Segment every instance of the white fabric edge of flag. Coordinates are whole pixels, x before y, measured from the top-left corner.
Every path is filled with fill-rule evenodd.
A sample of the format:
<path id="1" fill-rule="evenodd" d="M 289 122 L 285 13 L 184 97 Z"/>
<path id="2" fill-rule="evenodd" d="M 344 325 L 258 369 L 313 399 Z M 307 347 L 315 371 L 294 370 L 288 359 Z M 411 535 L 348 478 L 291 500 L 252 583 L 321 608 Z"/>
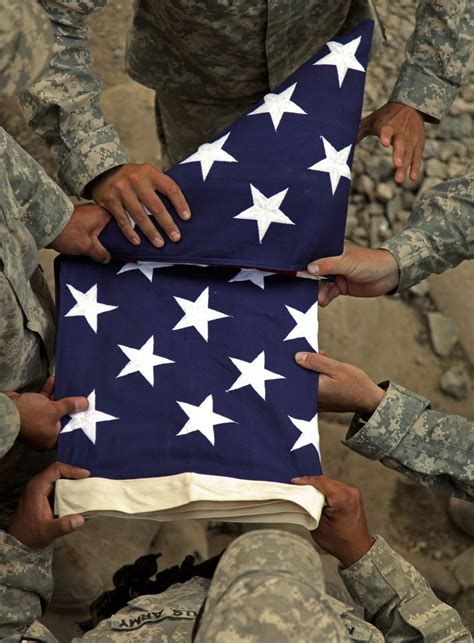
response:
<path id="1" fill-rule="evenodd" d="M 163 477 L 122 480 L 95 477 L 78 480 L 57 480 L 55 491 L 55 513 L 61 517 L 75 513 L 83 514 L 86 518 L 94 516 L 114 516 L 157 520 L 161 522 L 188 519 L 206 519 L 233 522 L 287 523 L 300 525 L 310 530 L 317 528 L 325 500 L 323 494 L 310 485 L 301 486 L 267 481 L 243 480 L 227 477 L 193 473 L 184 473 Z"/>

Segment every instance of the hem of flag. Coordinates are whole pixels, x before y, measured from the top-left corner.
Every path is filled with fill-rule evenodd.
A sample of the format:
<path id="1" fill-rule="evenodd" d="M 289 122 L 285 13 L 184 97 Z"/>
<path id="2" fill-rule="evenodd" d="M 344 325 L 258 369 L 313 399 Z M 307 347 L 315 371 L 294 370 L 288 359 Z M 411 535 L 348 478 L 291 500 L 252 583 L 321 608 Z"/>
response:
<path id="1" fill-rule="evenodd" d="M 194 473 L 184 473 L 162 477 L 122 480 L 96 477 L 78 480 L 57 480 L 55 491 L 55 514 L 61 516 L 79 513 L 86 517 L 99 516 L 113 516 L 170 521 L 188 519 L 203 519 L 236 522 L 287 523 L 300 525 L 310 530 L 317 528 L 324 503 L 324 495 L 313 487 L 266 481 L 248 480 Z"/>

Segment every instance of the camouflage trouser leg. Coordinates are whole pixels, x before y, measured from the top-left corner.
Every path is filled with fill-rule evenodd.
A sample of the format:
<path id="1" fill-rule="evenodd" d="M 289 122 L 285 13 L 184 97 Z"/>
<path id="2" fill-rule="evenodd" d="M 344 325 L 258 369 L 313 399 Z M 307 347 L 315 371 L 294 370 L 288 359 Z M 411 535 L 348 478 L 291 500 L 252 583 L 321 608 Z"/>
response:
<path id="1" fill-rule="evenodd" d="M 296 535 L 285 532 L 270 530 L 262 530 L 248 533 L 233 542 L 222 557 L 211 584 L 196 638 L 194 643 L 215 642 L 232 643 L 237 641 L 282 643 L 290 641 L 294 643 L 306 643 L 327 641 L 340 642 L 349 640 L 344 625 L 325 593 L 321 561 L 313 546 Z"/>
<path id="2" fill-rule="evenodd" d="M 159 94 L 155 99 L 155 109 L 157 133 L 161 146 L 162 153 L 161 168 L 165 169 L 179 162 L 194 152 L 199 145 L 206 142 L 233 123 L 236 119 L 250 109 L 260 97 L 256 96 L 240 101 L 204 101 L 200 102 L 180 98 L 175 96 Z"/>

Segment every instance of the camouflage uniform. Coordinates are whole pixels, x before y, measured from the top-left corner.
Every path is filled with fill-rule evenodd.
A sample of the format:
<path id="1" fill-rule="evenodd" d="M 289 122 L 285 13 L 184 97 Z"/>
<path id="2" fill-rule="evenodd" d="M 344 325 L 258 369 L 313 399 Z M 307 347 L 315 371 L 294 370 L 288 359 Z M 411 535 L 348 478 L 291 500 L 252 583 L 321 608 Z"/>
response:
<path id="1" fill-rule="evenodd" d="M 36 81 L 48 63 L 52 50 L 52 32 L 51 25 L 38 4 L 19 0 L 1 0 L 0 5 L 0 95 L 5 96 L 13 95 L 19 90 L 27 87 Z"/>
<path id="2" fill-rule="evenodd" d="M 385 396 L 369 420 L 365 419 L 357 414 L 353 418 L 344 442 L 349 448 L 366 457 L 375 460 L 425 485 L 433 487 L 451 495 L 474 501 L 474 422 L 455 415 L 446 415 L 431 409 L 431 404 L 429 400 L 394 383 L 381 383 L 386 390 Z"/>
<path id="3" fill-rule="evenodd" d="M 40 80 L 29 89 L 18 96 L 30 125 L 50 146 L 59 163 L 58 178 L 60 184 L 69 194 L 83 195 L 86 185 L 94 178 L 111 168 L 127 162 L 128 156 L 114 128 L 105 124 L 99 103 L 102 86 L 90 70 L 92 60 L 86 45 L 89 35 L 89 30 L 86 24 L 87 18 L 106 4 L 107 0 L 37 0 L 50 18 L 53 32 L 53 54 L 48 67 L 42 75 Z"/>
<path id="4" fill-rule="evenodd" d="M 0 129 L 0 391 L 39 391 L 52 367 L 54 350 L 54 328 L 53 303 L 47 285 L 37 264 L 37 250 L 49 244 L 67 224 L 73 209 L 71 202 L 41 168 L 4 130 Z M 0 0 L 0 85 L 2 93 L 14 93 L 16 88 L 36 80 L 51 50 L 51 31 L 48 19 L 35 3 Z M 20 429 L 20 420 L 14 404 L 7 396 L 0 394 L 0 483 L 2 491 L 0 506 L 0 524 L 4 524 L 14 510 L 24 484 L 30 476 L 45 466 L 45 459 L 15 440 Z"/>
<path id="5" fill-rule="evenodd" d="M 156 118 L 165 167 L 175 163 L 191 153 L 197 146 L 226 127 L 266 93 L 275 87 L 333 36 L 368 17 L 375 17 L 371 0 L 307 0 L 297 3 L 286 0 L 217 0 L 212 3 L 194 0 L 137 0 L 128 42 L 126 64 L 131 77 L 157 91 Z M 39 0 L 51 16 L 56 37 L 55 56 L 47 74 L 23 96 L 21 101 L 31 126 L 52 144 L 61 164 L 60 177 L 63 186 L 72 193 L 81 194 L 89 181 L 111 167 L 126 161 L 126 155 L 113 129 L 105 127 L 98 103 L 100 84 L 89 72 L 90 57 L 84 47 L 86 34 L 84 23 L 86 17 L 107 0 Z M 437 121 L 445 115 L 463 79 L 470 54 L 473 4 L 468 0 L 420 0 L 415 36 L 407 48 L 408 58 L 390 100 L 409 104 L 424 112 L 429 120 Z"/>
<path id="6" fill-rule="evenodd" d="M 415 206 L 403 231 L 380 246 L 387 249 L 395 258 L 399 266 L 400 274 L 399 290 L 404 290 L 426 278 L 433 273 L 440 273 L 459 264 L 464 260 L 474 258 L 474 163 L 471 163 L 457 175 L 422 193 Z"/>
<path id="7" fill-rule="evenodd" d="M 361 455 L 373 459 L 414 479 L 419 483 L 435 487 L 451 495 L 474 501 L 474 423 L 462 417 L 445 415 L 431 409 L 431 401 L 394 383 L 383 383 L 387 391 L 383 400 L 368 421 L 359 415 L 355 415 L 349 428 L 344 444 Z M 400 269 L 400 290 L 404 290 L 429 276 L 455 266 L 465 259 L 474 258 L 474 163 L 458 175 L 423 193 L 412 212 L 403 231 L 382 245 L 395 257 Z"/>
<path id="8" fill-rule="evenodd" d="M 473 641 L 455 610 L 439 600 L 419 573 L 379 536 L 369 552 L 351 567 L 340 570 L 341 576 L 354 601 L 366 610 L 367 622 L 356 614 L 357 608 L 330 596 L 325 590 L 321 562 L 313 546 L 298 536 L 282 531 L 262 530 L 244 535 L 232 543 L 222 558 L 212 582 L 198 578 L 173 586 L 162 594 L 145 596 L 133 600 L 122 610 L 77 641 L 181 641 L 228 643 L 265 641 L 301 643 L 361 641 L 376 643 L 386 640 L 431 642 L 448 641 Z M 19 641 L 21 636 L 38 641 L 51 642 L 56 640 L 38 620 L 51 593 L 50 550 L 29 550 L 7 534 L 0 533 L 0 566 L 2 581 L 0 588 L 0 635 L 7 641 Z M 197 635 L 191 638 L 198 617 Z"/>

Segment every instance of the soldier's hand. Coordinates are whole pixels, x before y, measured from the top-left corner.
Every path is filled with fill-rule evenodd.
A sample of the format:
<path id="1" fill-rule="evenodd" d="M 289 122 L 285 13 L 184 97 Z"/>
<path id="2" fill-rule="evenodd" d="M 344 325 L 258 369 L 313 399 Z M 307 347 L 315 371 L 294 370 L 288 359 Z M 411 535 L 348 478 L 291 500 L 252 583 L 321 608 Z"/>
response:
<path id="1" fill-rule="evenodd" d="M 367 374 L 358 367 L 332 359 L 323 354 L 300 352 L 295 354 L 295 360 L 300 366 L 320 373 L 318 388 L 318 407 L 321 411 L 338 412 L 355 412 L 365 415 L 372 415 L 384 397 L 385 391 L 369 378 Z"/>
<path id="2" fill-rule="evenodd" d="M 361 492 L 357 487 L 333 480 L 325 476 L 306 476 L 293 479 L 292 483 L 298 485 L 310 485 L 322 492 L 325 496 L 326 502 L 321 515 L 319 526 L 312 534 L 314 541 L 327 552 L 336 557 L 344 567 L 348 567 L 356 562 L 370 550 L 374 542 L 374 538 L 369 534 Z"/>
<path id="3" fill-rule="evenodd" d="M 398 264 L 393 256 L 388 250 L 367 248 L 346 242 L 344 249 L 344 253 L 339 256 L 321 259 L 308 264 L 307 271 L 311 274 L 317 276 L 336 275 L 336 282 L 321 280 L 319 284 L 319 292 L 318 299 L 320 307 L 325 307 L 334 299 L 340 295 L 347 295 L 359 297 L 375 297 L 385 294 L 398 286 L 400 277 Z"/>
<path id="4" fill-rule="evenodd" d="M 358 142 L 367 136 L 372 135 L 379 137 L 380 143 L 385 147 L 393 146 L 392 158 L 395 171 L 395 181 L 401 184 L 408 170 L 410 179 L 416 180 L 419 173 L 425 140 L 424 116 L 417 110 L 407 105 L 389 102 L 362 120 L 359 131 Z"/>
<path id="5" fill-rule="evenodd" d="M 68 397 L 55 401 L 49 398 L 47 393 L 26 393 L 6 392 L 15 405 L 20 417 L 20 439 L 36 450 L 42 451 L 54 448 L 60 429 L 60 420 L 63 416 L 87 410 L 89 401 L 84 397 Z"/>
<path id="6" fill-rule="evenodd" d="M 37 549 L 45 548 L 57 538 L 68 534 L 80 528 L 84 523 L 84 518 L 80 515 L 71 515 L 60 518 L 54 518 L 50 502 L 50 497 L 54 489 L 55 482 L 60 478 L 77 479 L 87 478 L 91 473 L 84 469 L 60 463 L 55 463 L 29 481 L 20 500 L 9 529 L 10 534 L 26 546 Z"/>
<path id="7" fill-rule="evenodd" d="M 109 213 L 101 207 L 95 204 L 83 204 L 75 207 L 74 211 L 67 225 L 63 230 L 49 246 L 59 252 L 70 255 L 84 255 L 88 256 L 95 261 L 102 263 L 108 263 L 110 260 L 110 255 L 98 239 L 100 234 L 111 218 Z"/>
<path id="8" fill-rule="evenodd" d="M 169 198 L 180 218 L 186 221 L 191 218 L 190 209 L 179 186 L 168 176 L 149 164 L 137 164 L 129 163 L 107 171 L 95 179 L 90 186 L 90 192 L 94 200 L 109 211 L 114 216 L 124 235 L 132 244 L 139 245 L 140 238 L 132 227 L 127 213 L 153 245 L 159 248 L 163 246 L 165 242 L 164 238 L 146 213 L 145 208 L 153 215 L 161 229 L 172 242 L 180 241 L 181 233 L 175 222 L 156 192 L 157 190 Z"/>

